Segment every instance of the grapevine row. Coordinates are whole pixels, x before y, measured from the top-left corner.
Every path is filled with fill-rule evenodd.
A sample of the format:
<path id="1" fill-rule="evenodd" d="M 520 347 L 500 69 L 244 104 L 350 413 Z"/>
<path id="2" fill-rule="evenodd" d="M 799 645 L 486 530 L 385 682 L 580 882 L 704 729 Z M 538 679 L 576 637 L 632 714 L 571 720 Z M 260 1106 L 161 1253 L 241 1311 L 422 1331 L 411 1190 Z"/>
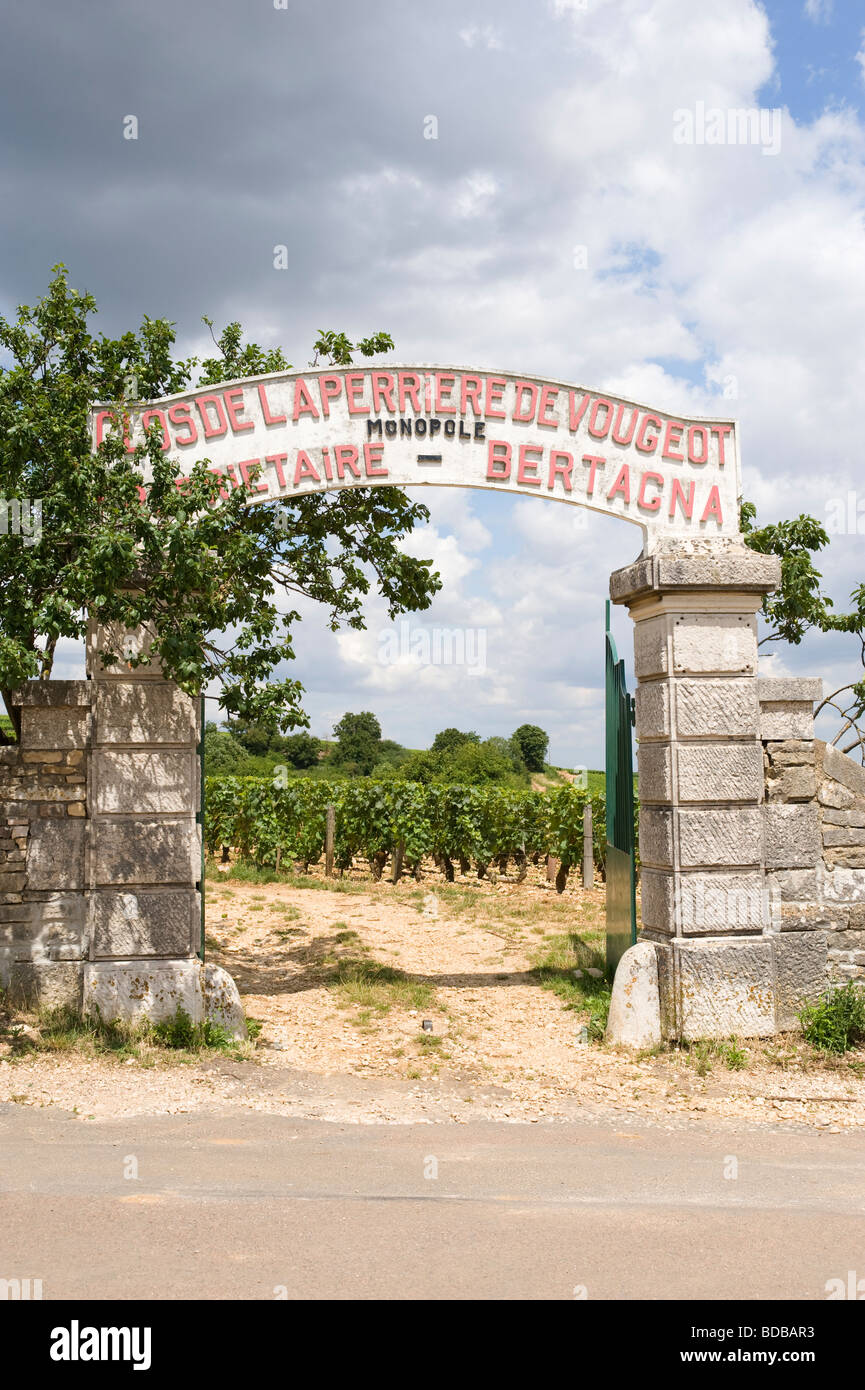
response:
<path id="1" fill-rule="evenodd" d="M 567 786 L 544 792 L 362 780 L 332 784 L 315 779 L 292 779 L 286 786 L 268 778 L 218 776 L 205 779 L 205 845 L 211 856 L 221 847 L 233 847 L 243 858 L 262 868 L 293 860 L 306 867 L 319 861 L 325 851 L 327 805 L 335 806 L 335 864 L 345 871 L 358 859 L 367 860 L 374 878 L 380 878 L 389 858 L 420 878 L 422 861 L 429 855 L 451 880 L 457 869 L 484 877 L 492 867 L 503 873 L 512 860 L 521 879 L 529 862 L 551 855 L 561 862 L 561 887 L 570 869 L 581 863 L 583 848 L 583 809 L 591 801 L 594 863 L 603 874 L 606 850 L 605 797 Z"/>

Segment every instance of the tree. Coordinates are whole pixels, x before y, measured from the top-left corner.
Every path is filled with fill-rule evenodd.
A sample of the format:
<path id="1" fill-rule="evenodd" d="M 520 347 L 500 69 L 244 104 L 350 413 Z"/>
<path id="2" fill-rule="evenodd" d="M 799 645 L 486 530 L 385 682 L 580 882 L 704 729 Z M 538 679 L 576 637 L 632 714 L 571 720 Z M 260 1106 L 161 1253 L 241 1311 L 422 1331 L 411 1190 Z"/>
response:
<path id="1" fill-rule="evenodd" d="M 848 754 L 858 751 L 860 759 L 865 765 L 865 598 L 865 584 L 860 584 L 851 594 L 852 612 L 835 613 L 832 599 L 822 591 L 823 577 L 811 558 L 829 543 L 829 536 L 819 520 L 804 514 L 794 519 L 756 527 L 756 506 L 743 501 L 740 512 L 740 524 L 746 545 L 761 553 L 778 555 L 781 560 L 781 582 L 778 591 L 763 597 L 762 613 L 770 629 L 759 645 L 782 640 L 798 645 L 809 630 L 849 633 L 858 639 L 859 661 L 863 673 L 825 697 L 816 708 L 814 715 L 832 709 L 841 721 L 832 743 Z"/>
<path id="2" fill-rule="evenodd" d="M 548 735 L 539 727 L 531 724 L 522 724 L 515 732 L 513 736 L 519 747 L 524 762 L 529 771 L 542 772 L 544 767 L 549 741 Z"/>
<path id="3" fill-rule="evenodd" d="M 365 711 L 358 714 L 346 713 L 333 730 L 337 740 L 337 748 L 335 752 L 335 762 L 350 771 L 369 776 L 379 759 L 381 746 L 381 730 L 379 722 L 373 713 Z"/>
<path id="4" fill-rule="evenodd" d="M 450 752 L 467 743 L 480 744 L 480 735 L 474 732 L 462 732 L 454 727 L 449 727 L 435 735 L 431 748 L 431 752 Z"/>
<path id="5" fill-rule="evenodd" d="M 286 757 L 290 765 L 298 769 L 307 769 L 316 765 L 322 742 L 305 731 L 300 731 L 277 741 L 278 748 Z"/>
<path id="6" fill-rule="evenodd" d="M 326 606 L 331 628 L 363 628 L 362 602 L 375 582 L 391 616 L 428 607 L 441 582 L 429 562 L 406 556 L 399 543 L 429 512 L 395 487 L 303 496 L 275 506 L 250 505 L 251 490 L 240 485 L 219 503 L 219 484 L 202 459 L 179 487 L 173 465 L 163 457 L 159 425 L 128 455 L 117 429 L 92 453 L 87 418 L 92 402 L 112 402 L 119 422 L 134 400 L 149 399 L 241 375 L 288 369 L 283 351 L 243 343 L 240 324 L 231 323 L 215 341 L 219 355 L 201 362 L 173 358 L 175 331 L 170 321 L 145 317 L 139 331 L 112 338 L 90 332 L 95 299 L 69 287 L 65 267 L 57 266 L 47 294 L 33 307 L 21 306 L 14 321 L 0 317 L 0 349 L 9 361 L 0 372 L 0 495 L 12 506 L 41 504 L 39 535 L 0 534 L 0 688 L 9 707 L 10 690 L 29 678 L 49 678 L 58 639 L 83 639 L 89 617 L 119 629 L 146 626 L 166 675 L 191 695 L 215 683 L 225 713 L 284 731 L 308 722 L 301 705 L 302 685 L 295 679 L 272 680 L 278 665 L 293 660 L 292 629 L 300 614 L 278 612 L 278 590 L 314 599 Z M 342 334 L 320 333 L 315 351 L 330 352 L 336 366 L 392 345 L 386 333 L 353 344 Z M 104 653 L 106 661 L 139 665 L 118 643 Z M 145 466 L 152 477 L 141 500 Z"/>

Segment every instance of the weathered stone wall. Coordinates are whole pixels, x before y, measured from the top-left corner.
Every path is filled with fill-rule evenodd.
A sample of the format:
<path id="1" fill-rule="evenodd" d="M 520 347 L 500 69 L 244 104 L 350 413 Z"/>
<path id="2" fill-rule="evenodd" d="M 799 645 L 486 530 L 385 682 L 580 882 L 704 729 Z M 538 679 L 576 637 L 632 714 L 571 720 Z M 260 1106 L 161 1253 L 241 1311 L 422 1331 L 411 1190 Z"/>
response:
<path id="1" fill-rule="evenodd" d="M 814 738 L 813 700 L 821 694 L 821 681 L 760 681 L 767 808 L 772 833 L 771 857 L 767 859 L 767 875 L 773 922 L 781 933 L 812 933 L 826 943 L 826 980 L 840 982 L 848 978 L 865 979 L 865 769 L 830 745 Z"/>
<path id="2" fill-rule="evenodd" d="M 84 962 L 90 952 L 85 892 L 87 841 L 87 767 L 91 725 L 91 687 L 88 681 L 30 682 L 20 693 L 21 743 L 0 749 L 0 984 L 21 996 L 38 995 L 50 1003 L 81 1004 Z"/>

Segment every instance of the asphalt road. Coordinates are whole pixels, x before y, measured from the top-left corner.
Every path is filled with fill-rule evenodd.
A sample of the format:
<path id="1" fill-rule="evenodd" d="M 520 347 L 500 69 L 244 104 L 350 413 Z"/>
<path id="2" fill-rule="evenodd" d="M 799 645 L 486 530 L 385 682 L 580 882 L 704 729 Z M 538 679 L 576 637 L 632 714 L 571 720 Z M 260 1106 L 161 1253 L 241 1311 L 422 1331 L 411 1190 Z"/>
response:
<path id="1" fill-rule="evenodd" d="M 658 1129 L 642 1123 L 339 1125 L 255 1113 L 197 1114 L 100 1122 L 17 1105 L 0 1105 L 0 1278 L 41 1278 L 44 1298 L 149 1299 L 450 1299 L 575 1299 L 583 1289 L 588 1299 L 826 1299 L 826 1281 L 865 1270 L 865 1136 L 780 1130 Z"/>

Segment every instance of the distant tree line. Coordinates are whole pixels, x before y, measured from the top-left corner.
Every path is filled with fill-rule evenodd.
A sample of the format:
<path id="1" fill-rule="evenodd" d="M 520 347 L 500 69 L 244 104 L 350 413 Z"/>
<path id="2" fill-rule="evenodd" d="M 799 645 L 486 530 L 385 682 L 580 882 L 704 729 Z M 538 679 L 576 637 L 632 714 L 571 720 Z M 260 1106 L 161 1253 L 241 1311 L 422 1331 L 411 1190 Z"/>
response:
<path id="1" fill-rule="evenodd" d="M 532 774 L 545 771 L 548 736 L 540 727 L 524 723 L 508 738 L 496 736 L 484 739 L 476 732 L 449 727 L 437 733 L 429 750 L 410 750 L 383 736 L 379 720 L 371 711 L 347 712 L 334 727 L 334 742 L 323 741 L 304 731 L 283 736 L 265 726 L 233 718 L 222 728 L 209 721 L 205 728 L 205 764 L 208 774 L 263 775 L 281 765 L 306 776 L 398 778 L 427 784 L 434 783 L 496 784 L 504 786 L 527 786 Z"/>

